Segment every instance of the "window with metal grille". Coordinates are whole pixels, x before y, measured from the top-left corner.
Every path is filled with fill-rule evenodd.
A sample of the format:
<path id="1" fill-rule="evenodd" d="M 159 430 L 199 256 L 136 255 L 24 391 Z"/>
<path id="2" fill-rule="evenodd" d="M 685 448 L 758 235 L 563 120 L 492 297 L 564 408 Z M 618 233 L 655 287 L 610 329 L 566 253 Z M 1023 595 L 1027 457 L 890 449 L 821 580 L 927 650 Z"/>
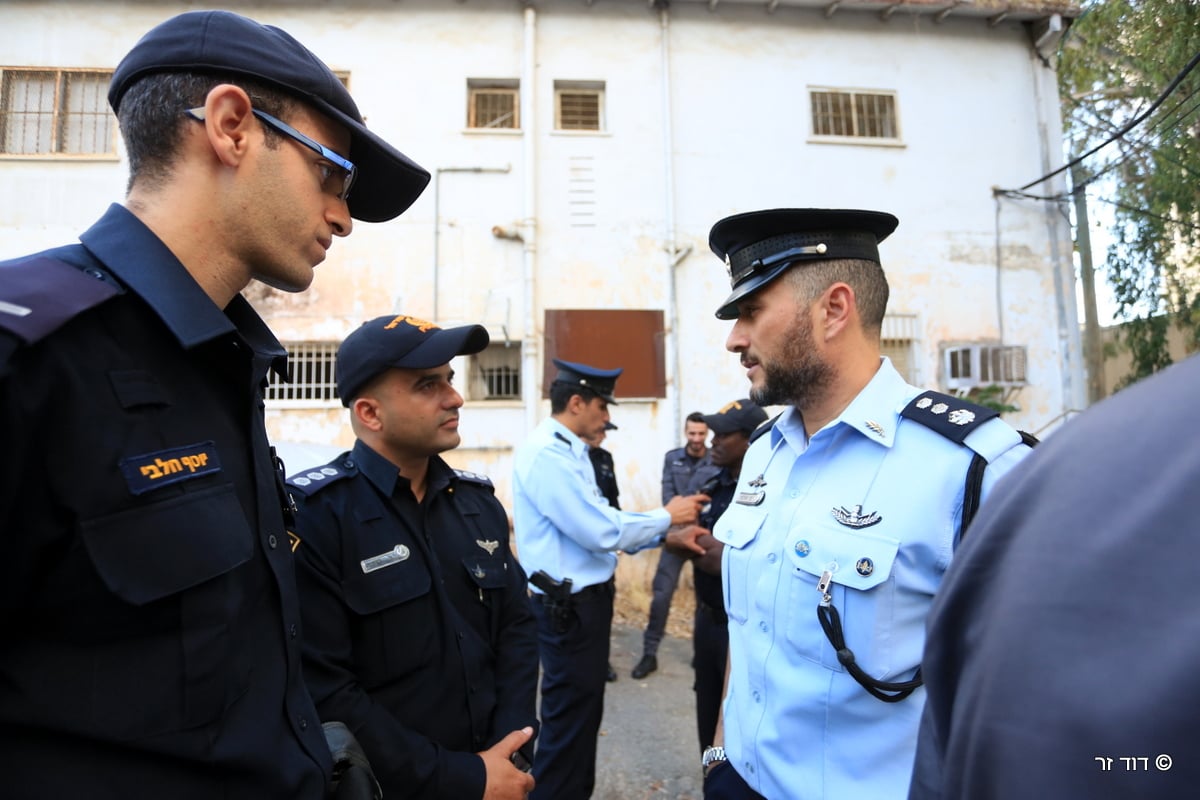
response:
<path id="1" fill-rule="evenodd" d="M 470 375 L 468 394 L 470 400 L 508 400 L 521 398 L 521 349 L 518 343 L 491 343 L 487 348 L 471 357 L 469 369 Z"/>
<path id="2" fill-rule="evenodd" d="M 0 68 L 0 153 L 20 155 L 116 155 L 114 127 L 115 119 L 107 105 L 106 95 L 112 71 L 8 68 Z"/>
<path id="3" fill-rule="evenodd" d="M 953 390 L 966 390 L 993 385 L 1006 386 L 1024 386 L 1026 382 L 1026 348 L 1022 346 L 982 345 L 948 347 L 944 352 L 944 365 L 947 387 Z"/>
<path id="4" fill-rule="evenodd" d="M 290 356 L 288 362 L 292 379 L 290 383 L 283 382 L 277 374 L 271 372 L 265 398 L 277 406 L 306 407 L 327 407 L 336 405 L 340 402 L 336 391 L 335 374 L 335 365 L 338 342 L 292 342 L 284 344 Z"/>
<path id="5" fill-rule="evenodd" d="M 823 89 L 810 90 L 814 136 L 822 136 L 896 141 L 900 138 L 894 93 Z"/>
<path id="6" fill-rule="evenodd" d="M 557 130 L 600 131 L 604 129 L 604 82 L 586 81 L 555 81 L 555 126 Z"/>
<path id="7" fill-rule="evenodd" d="M 519 110 L 519 82 L 515 80 L 475 79 L 468 79 L 468 128 L 497 129 L 516 129 L 520 127 Z"/>

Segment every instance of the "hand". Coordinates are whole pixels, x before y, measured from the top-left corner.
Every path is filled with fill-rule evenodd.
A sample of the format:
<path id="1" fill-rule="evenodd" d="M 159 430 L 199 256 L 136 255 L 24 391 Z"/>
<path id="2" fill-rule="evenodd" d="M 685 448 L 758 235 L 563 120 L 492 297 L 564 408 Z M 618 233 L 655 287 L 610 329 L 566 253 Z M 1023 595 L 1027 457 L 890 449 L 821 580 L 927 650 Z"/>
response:
<path id="1" fill-rule="evenodd" d="M 532 790 L 535 782 L 532 776 L 519 770 L 511 761 L 512 755 L 531 739 L 533 732 L 532 727 L 525 727 L 510 734 L 487 750 L 478 753 L 484 763 L 486 774 L 486 785 L 483 800 L 524 800 Z"/>
<path id="2" fill-rule="evenodd" d="M 703 493 L 685 496 L 675 496 L 665 505 L 665 509 L 671 514 L 671 524 L 690 524 L 696 522 L 701 507 L 709 502 L 711 498 Z"/>
<path id="3" fill-rule="evenodd" d="M 724 544 L 710 535 L 702 535 L 697 538 L 695 543 L 704 550 L 704 554 L 692 562 L 695 568 L 707 573 L 720 576 L 721 572 L 721 561 Z"/>
<path id="4" fill-rule="evenodd" d="M 706 550 L 698 541 L 702 536 L 712 540 L 709 530 L 697 525 L 691 525 L 684 527 L 671 528 L 668 532 L 664 542 L 664 547 L 684 558 L 693 558 L 704 555 Z"/>

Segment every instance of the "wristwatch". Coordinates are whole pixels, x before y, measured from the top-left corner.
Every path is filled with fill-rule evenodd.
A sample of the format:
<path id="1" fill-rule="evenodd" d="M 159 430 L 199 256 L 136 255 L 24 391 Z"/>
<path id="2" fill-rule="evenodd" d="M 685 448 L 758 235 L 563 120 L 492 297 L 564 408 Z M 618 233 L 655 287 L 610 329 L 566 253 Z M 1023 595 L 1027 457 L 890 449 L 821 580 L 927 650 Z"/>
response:
<path id="1" fill-rule="evenodd" d="M 728 761 L 724 747 L 718 746 L 708 746 L 703 753 L 701 763 L 703 774 L 706 778 L 710 769 L 715 764 Z"/>

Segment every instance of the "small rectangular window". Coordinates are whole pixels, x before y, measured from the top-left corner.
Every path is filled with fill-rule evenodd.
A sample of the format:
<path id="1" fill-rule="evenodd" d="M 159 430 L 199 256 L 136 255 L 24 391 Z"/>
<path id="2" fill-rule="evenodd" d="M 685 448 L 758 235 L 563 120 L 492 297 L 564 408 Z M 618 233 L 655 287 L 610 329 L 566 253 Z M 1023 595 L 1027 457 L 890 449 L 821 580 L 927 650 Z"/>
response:
<path id="1" fill-rule="evenodd" d="M 336 389 L 335 372 L 336 353 L 338 348 L 338 342 L 293 342 L 285 344 L 289 357 L 288 363 L 292 382 L 285 382 L 275 373 L 271 372 L 265 398 L 277 406 L 304 407 L 328 407 L 340 403 Z"/>
<path id="2" fill-rule="evenodd" d="M 600 131 L 604 129 L 604 82 L 584 81 L 555 81 L 555 128 L 559 130 Z"/>
<path id="3" fill-rule="evenodd" d="M 514 80 L 486 79 L 468 79 L 468 112 L 467 127 L 479 129 L 518 129 L 520 125 L 519 81 Z"/>
<path id="4" fill-rule="evenodd" d="M 53 69 L 30 69 L 0 68 L 0 153 L 24 155 L 115 155 L 115 119 L 107 104 L 106 93 L 112 75 L 110 71 Z"/>
<path id="5" fill-rule="evenodd" d="M 900 140 L 896 106 L 895 93 L 823 89 L 814 89 L 810 91 L 812 115 L 813 136 L 855 138 L 894 141 Z"/>
<path id="6" fill-rule="evenodd" d="M 521 349 L 518 343 L 492 343 L 484 350 L 471 357 L 470 368 L 470 381 L 468 393 L 471 400 L 512 400 L 521 398 Z"/>

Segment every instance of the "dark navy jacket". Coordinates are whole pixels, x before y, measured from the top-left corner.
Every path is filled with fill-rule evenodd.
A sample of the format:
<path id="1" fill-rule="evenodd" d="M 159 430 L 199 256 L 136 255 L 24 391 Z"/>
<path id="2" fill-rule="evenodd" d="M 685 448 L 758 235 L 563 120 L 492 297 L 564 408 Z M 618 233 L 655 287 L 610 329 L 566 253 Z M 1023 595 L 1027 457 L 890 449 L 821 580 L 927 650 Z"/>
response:
<path id="1" fill-rule="evenodd" d="M 0 300 L 31 314 L 0 313 L 0 662 L 0 794 L 7 798 L 322 798 L 330 758 L 314 706 L 301 680 L 299 615 L 293 557 L 283 520 L 281 481 L 275 474 L 264 428 L 262 390 L 269 369 L 284 366 L 285 352 L 246 302 L 237 296 L 222 314 L 159 239 L 127 210 L 115 205 L 74 245 L 51 253 L 83 269 L 30 259 L 0 264 Z M 94 296 L 103 275 L 109 292 Z M 93 297 L 73 306 L 63 298 Z"/>
<path id="2" fill-rule="evenodd" d="M 471 800 L 484 796 L 485 770 L 477 754 L 524 725 L 536 728 L 535 703 L 538 668 L 536 625 L 527 595 L 526 576 L 510 552 L 508 518 L 486 477 L 453 471 L 437 456 L 430 460 L 427 491 L 420 505 L 395 466 L 361 442 L 326 466 L 296 474 L 288 481 L 298 504 L 299 582 L 303 599 L 306 676 L 323 718 L 345 721 L 363 745 L 387 797 Z"/>
<path id="3" fill-rule="evenodd" d="M 665 506 L 674 496 L 686 496 L 688 486 L 696 475 L 703 474 L 705 480 L 715 474 L 719 469 L 712 465 L 708 450 L 699 460 L 686 455 L 686 446 L 667 451 L 664 457 L 662 476 L 662 501 Z"/>

